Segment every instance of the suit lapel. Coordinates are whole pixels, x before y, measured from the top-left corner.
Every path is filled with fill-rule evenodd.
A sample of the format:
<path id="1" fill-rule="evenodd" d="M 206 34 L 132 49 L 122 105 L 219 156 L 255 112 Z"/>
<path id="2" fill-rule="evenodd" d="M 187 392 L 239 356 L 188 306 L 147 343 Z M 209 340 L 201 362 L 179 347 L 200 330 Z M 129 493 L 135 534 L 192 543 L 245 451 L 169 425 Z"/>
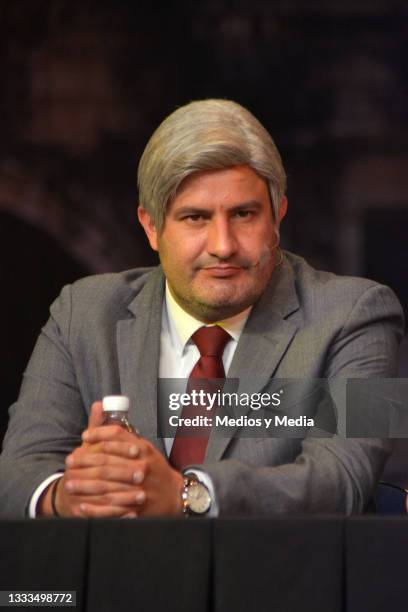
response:
<path id="1" fill-rule="evenodd" d="M 130 415 L 131 420 L 140 431 L 142 435 L 164 454 L 164 447 L 163 440 L 157 437 L 157 381 L 159 365 L 160 343 L 162 308 L 164 289 L 164 277 L 160 268 L 156 268 L 150 275 L 144 286 L 129 305 L 128 310 L 133 314 L 132 318 L 119 321 L 117 325 L 117 344 L 121 389 L 123 394 L 127 395 L 130 399 L 131 410 Z M 133 290 L 137 291 L 139 287 L 135 286 Z"/>
<path id="2" fill-rule="evenodd" d="M 293 269 L 285 257 L 282 265 L 274 271 L 270 284 L 260 299 L 253 308 L 240 338 L 228 375 L 227 384 L 229 379 L 239 379 L 238 389 L 232 389 L 240 393 L 244 392 L 249 394 L 261 392 L 274 375 L 298 328 L 297 318 L 290 316 L 300 309 L 296 292 Z M 230 428 L 231 436 L 224 438 L 220 437 L 214 427 L 210 437 L 205 461 L 215 461 L 220 459 L 238 428 Z M 250 410 L 249 406 L 246 412 Z"/>

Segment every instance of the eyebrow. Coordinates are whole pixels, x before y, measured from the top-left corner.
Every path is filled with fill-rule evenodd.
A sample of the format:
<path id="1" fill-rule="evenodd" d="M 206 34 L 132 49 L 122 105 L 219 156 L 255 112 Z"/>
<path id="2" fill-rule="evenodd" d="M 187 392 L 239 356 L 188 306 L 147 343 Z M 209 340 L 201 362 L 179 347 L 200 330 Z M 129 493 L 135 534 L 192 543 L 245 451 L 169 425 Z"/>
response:
<path id="1" fill-rule="evenodd" d="M 175 211 L 175 216 L 179 216 L 192 214 L 196 215 L 198 214 L 207 215 L 213 211 L 211 211 L 198 205 L 185 205 Z M 250 200 L 235 205 L 230 208 L 229 207 L 227 212 L 237 212 L 244 209 L 252 209 L 259 210 L 262 208 L 262 204 L 258 201 L 254 200 Z"/>

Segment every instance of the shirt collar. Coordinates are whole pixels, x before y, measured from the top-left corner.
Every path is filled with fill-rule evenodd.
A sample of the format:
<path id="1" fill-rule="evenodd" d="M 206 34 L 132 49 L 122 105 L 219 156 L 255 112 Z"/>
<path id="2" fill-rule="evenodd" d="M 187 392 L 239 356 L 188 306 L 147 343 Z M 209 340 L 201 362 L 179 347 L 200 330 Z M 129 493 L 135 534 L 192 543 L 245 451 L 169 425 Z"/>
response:
<path id="1" fill-rule="evenodd" d="M 175 348 L 181 355 L 186 345 L 194 333 L 205 324 L 188 313 L 180 306 L 171 293 L 166 279 L 165 304 L 166 312 L 170 335 L 172 343 Z M 216 323 L 228 332 L 237 343 L 238 341 L 250 312 L 253 306 L 249 306 L 248 308 L 234 316 L 223 320 Z"/>

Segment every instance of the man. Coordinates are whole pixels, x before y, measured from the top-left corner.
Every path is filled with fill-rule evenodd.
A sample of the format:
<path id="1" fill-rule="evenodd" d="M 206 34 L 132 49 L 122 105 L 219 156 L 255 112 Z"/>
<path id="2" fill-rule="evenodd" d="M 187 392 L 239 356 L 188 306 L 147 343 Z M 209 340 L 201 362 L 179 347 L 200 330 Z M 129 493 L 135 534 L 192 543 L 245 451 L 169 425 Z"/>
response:
<path id="1" fill-rule="evenodd" d="M 152 270 L 142 269 L 84 279 L 64 288 L 38 341 L 26 372 L 18 402 L 11 408 L 9 429 L 1 459 L 0 491 L 2 515 L 109 517 L 193 514 L 208 516 L 228 514 L 272 514 L 292 512 L 362 512 L 369 502 L 390 449 L 389 441 L 376 439 L 347 439 L 341 436 L 293 438 L 247 438 L 238 427 L 232 439 L 216 437 L 212 429 L 195 440 L 177 435 L 164 441 L 157 437 L 157 378 L 190 378 L 189 384 L 202 375 L 245 379 L 253 392 L 271 389 L 271 378 L 311 378 L 388 377 L 395 373 L 397 345 L 402 333 L 402 313 L 390 289 L 362 279 L 342 278 L 313 270 L 302 258 L 279 250 L 279 226 L 287 210 L 285 175 L 278 151 L 268 133 L 246 109 L 228 100 L 205 100 L 180 107 L 162 123 L 150 139 L 139 164 L 139 217 L 153 249 L 159 252 L 161 267 Z M 101 397 L 117 393 L 130 396 L 132 421 L 141 433 L 140 438 L 116 426 L 102 426 Z M 202 336 L 223 336 L 221 349 L 200 347 Z"/>

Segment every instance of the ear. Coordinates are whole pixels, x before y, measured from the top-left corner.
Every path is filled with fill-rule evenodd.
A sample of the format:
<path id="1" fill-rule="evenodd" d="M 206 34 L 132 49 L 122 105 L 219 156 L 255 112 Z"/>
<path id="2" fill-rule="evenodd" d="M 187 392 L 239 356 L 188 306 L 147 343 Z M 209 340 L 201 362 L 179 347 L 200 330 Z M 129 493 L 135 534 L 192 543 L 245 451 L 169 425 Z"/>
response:
<path id="1" fill-rule="evenodd" d="M 286 214 L 287 212 L 288 201 L 286 196 L 284 196 L 281 201 L 278 214 L 278 221 L 280 225 L 280 223 Z"/>
<path id="2" fill-rule="evenodd" d="M 138 210 L 138 218 L 146 234 L 149 241 L 150 245 L 153 250 L 158 251 L 157 231 L 155 227 L 154 222 L 149 213 L 144 209 L 142 205 L 139 205 Z"/>

